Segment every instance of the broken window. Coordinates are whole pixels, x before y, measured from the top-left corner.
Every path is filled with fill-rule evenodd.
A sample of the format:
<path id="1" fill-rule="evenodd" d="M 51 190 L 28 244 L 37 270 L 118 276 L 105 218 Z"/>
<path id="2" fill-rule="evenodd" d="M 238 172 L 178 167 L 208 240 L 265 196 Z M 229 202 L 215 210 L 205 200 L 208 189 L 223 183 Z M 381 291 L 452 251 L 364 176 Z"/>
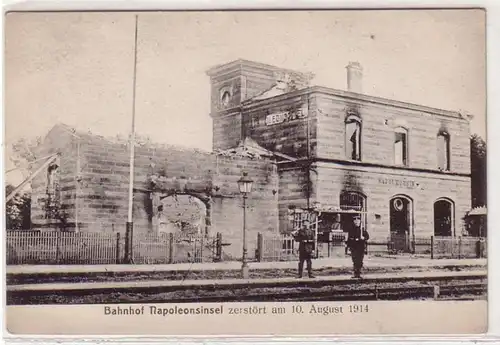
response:
<path id="1" fill-rule="evenodd" d="M 357 161 L 361 160 L 361 138 L 360 134 L 361 130 L 361 125 L 359 121 L 351 118 L 346 121 L 346 158 L 352 160 L 357 160 Z"/>
<path id="2" fill-rule="evenodd" d="M 445 132 L 440 132 L 437 137 L 437 159 L 438 169 L 447 171 L 450 170 L 450 139 L 449 134 Z"/>
<path id="3" fill-rule="evenodd" d="M 408 146 L 407 142 L 408 138 L 406 129 L 400 127 L 395 130 L 394 147 L 394 161 L 395 165 L 407 165 L 408 161 L 407 157 L 408 155 L 407 148 Z"/>
<path id="4" fill-rule="evenodd" d="M 56 164 L 52 164 L 48 167 L 47 174 L 47 193 L 50 194 L 54 194 L 56 191 L 57 183 L 56 178 L 57 180 L 58 165 Z"/>

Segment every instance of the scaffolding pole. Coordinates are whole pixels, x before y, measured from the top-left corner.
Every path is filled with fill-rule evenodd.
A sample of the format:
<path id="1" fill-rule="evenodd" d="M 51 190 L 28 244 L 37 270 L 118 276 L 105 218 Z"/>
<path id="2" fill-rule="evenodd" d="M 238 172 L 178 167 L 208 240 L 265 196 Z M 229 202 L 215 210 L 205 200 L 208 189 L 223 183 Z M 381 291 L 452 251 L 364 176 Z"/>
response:
<path id="1" fill-rule="evenodd" d="M 28 183 L 35 177 L 44 169 L 56 159 L 59 157 L 59 154 L 57 153 L 48 158 L 46 162 L 44 163 L 34 172 L 19 185 L 6 197 L 6 201 L 5 202 L 7 203 Z"/>

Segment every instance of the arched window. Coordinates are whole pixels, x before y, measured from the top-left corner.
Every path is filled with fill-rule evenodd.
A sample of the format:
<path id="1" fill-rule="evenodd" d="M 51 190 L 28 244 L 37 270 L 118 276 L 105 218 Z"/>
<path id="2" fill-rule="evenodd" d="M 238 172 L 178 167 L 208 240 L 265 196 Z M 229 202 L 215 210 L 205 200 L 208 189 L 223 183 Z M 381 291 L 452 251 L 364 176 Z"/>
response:
<path id="1" fill-rule="evenodd" d="M 345 124 L 346 142 L 346 158 L 350 160 L 354 160 L 359 161 L 361 160 L 361 122 L 358 117 L 354 116 L 349 116 L 346 120 Z"/>
<path id="2" fill-rule="evenodd" d="M 437 139 L 437 167 L 439 170 L 450 171 L 450 137 L 448 133 L 443 131 L 438 134 Z"/>
<path id="3" fill-rule="evenodd" d="M 399 127 L 395 129 L 394 144 L 394 164 L 397 165 L 404 165 L 404 166 L 408 165 L 408 132 L 404 127 Z"/>
<path id="4" fill-rule="evenodd" d="M 359 192 L 353 191 L 343 191 L 340 195 L 340 206 L 341 210 L 348 211 L 357 211 L 361 212 L 361 218 L 366 230 L 367 220 L 364 213 L 367 209 L 366 196 Z M 342 228 L 346 229 L 353 223 L 352 218 L 354 214 L 345 213 L 341 215 Z"/>
<path id="5" fill-rule="evenodd" d="M 348 210 L 365 211 L 366 203 L 366 197 L 362 193 L 353 191 L 343 191 L 340 195 L 340 208 L 343 210 Z"/>

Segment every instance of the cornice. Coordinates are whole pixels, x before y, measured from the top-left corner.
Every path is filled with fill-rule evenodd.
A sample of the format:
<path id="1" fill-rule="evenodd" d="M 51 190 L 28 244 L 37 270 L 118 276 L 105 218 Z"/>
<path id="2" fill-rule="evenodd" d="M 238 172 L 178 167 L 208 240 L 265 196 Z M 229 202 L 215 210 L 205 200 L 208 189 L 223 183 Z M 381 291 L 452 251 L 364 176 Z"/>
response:
<path id="1" fill-rule="evenodd" d="M 255 110 L 259 108 L 289 99 L 301 96 L 310 96 L 316 94 L 331 96 L 347 101 L 349 103 L 357 103 L 358 105 L 371 104 L 402 109 L 450 118 L 467 122 L 469 122 L 469 120 L 461 116 L 459 112 L 450 111 L 426 106 L 378 97 L 365 95 L 341 90 L 318 86 L 313 86 L 265 99 L 256 101 L 248 100 L 242 104 L 242 110 L 245 111 Z"/>
<path id="2" fill-rule="evenodd" d="M 335 159 L 320 157 L 311 157 L 310 159 L 304 158 L 298 159 L 294 162 L 287 162 L 279 163 L 280 169 L 295 168 L 294 163 L 299 165 L 307 163 L 309 164 L 322 163 L 331 163 L 347 167 L 349 166 L 356 167 L 371 168 L 388 169 L 396 171 L 433 174 L 436 177 L 442 176 L 445 177 L 458 177 L 470 179 L 471 175 L 470 174 L 436 170 L 432 169 L 417 168 L 398 166 L 388 165 L 384 164 L 363 162 Z"/>
<path id="3" fill-rule="evenodd" d="M 226 117 L 233 116 L 236 114 L 241 114 L 242 110 L 242 107 L 240 106 L 235 106 L 237 107 L 233 107 L 221 110 L 211 112 L 210 115 L 211 118 L 221 118 Z"/>
<path id="4" fill-rule="evenodd" d="M 422 112 L 466 121 L 469 121 L 462 117 L 459 112 L 430 107 L 422 105 L 394 100 L 361 94 L 330 88 L 319 86 L 313 86 L 307 89 L 309 93 L 318 93 L 342 98 L 360 104 L 368 103 L 397 108 L 410 110 L 418 112 Z"/>

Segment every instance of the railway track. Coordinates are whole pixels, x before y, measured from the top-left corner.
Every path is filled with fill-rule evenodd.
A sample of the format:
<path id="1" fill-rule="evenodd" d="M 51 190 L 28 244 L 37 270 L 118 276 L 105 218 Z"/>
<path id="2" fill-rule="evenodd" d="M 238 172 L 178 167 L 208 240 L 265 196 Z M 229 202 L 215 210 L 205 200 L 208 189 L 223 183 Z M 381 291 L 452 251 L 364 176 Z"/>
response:
<path id="1" fill-rule="evenodd" d="M 435 298 L 440 299 L 450 298 L 461 299 L 487 295 L 486 273 L 478 272 L 470 272 L 466 274 L 404 277 L 385 277 L 370 278 L 359 281 L 338 277 L 321 277 L 317 279 L 264 279 L 245 281 L 241 280 L 213 281 L 215 282 L 199 281 L 182 282 L 177 281 L 159 282 L 124 282 L 111 284 L 78 283 L 61 285 L 59 290 L 54 283 L 51 290 L 51 284 L 35 284 L 7 287 L 7 304 L 12 305 L 41 304 L 53 304 L 152 303 L 236 302 L 241 301 L 251 302 L 260 301 L 318 301 L 393 300 Z"/>
<path id="2" fill-rule="evenodd" d="M 355 301 L 394 300 L 417 299 L 427 299 L 429 298 L 442 299 L 451 297 L 457 299 L 471 299 L 475 296 L 485 295 L 487 289 L 486 284 L 481 283 L 449 286 L 443 289 L 441 288 L 438 296 L 435 296 L 434 286 L 409 287 L 372 288 L 368 288 L 353 290 L 318 292 L 307 291 L 307 292 L 256 294 L 220 297 L 216 296 L 172 299 L 168 301 L 170 303 L 219 302 L 274 302 L 297 301 L 309 302 L 314 301 Z"/>

